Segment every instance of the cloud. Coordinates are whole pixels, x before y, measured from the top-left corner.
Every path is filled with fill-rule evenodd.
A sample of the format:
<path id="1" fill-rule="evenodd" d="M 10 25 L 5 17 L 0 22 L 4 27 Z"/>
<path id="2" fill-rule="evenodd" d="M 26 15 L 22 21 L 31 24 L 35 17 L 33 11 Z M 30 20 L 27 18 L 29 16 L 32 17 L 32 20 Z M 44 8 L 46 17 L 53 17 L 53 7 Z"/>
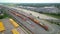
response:
<path id="1" fill-rule="evenodd" d="M 21 1 L 19 0 L 0 0 L 0 2 L 5 3 L 19 3 Z"/>
<path id="2" fill-rule="evenodd" d="M 60 3 L 60 0 L 0 0 L 0 2 L 5 3 Z"/>

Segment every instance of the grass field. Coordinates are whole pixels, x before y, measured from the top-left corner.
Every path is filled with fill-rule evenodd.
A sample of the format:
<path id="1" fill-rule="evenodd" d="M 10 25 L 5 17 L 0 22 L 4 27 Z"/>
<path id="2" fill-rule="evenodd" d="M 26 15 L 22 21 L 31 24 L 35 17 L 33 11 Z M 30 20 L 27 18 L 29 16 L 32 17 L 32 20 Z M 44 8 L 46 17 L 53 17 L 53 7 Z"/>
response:
<path id="1" fill-rule="evenodd" d="M 52 17 L 60 19 L 60 14 L 52 14 L 44 13 L 45 15 L 52 16 Z M 41 12 L 41 14 L 42 14 L 42 13 Z"/>

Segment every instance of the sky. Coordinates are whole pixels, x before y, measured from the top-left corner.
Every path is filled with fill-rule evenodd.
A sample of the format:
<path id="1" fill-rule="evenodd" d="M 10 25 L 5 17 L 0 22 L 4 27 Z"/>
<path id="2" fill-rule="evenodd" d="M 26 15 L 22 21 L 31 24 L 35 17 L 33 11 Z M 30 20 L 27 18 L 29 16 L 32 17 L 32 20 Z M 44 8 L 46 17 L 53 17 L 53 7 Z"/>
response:
<path id="1" fill-rule="evenodd" d="M 0 0 L 0 3 L 60 3 L 60 0 Z"/>

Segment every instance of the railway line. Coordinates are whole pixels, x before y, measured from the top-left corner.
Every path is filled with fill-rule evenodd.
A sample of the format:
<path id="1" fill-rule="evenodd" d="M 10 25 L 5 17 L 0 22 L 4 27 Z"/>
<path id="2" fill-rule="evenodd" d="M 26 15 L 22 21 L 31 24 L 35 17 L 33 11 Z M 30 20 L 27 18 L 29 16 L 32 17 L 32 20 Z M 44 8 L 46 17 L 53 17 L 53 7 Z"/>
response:
<path id="1" fill-rule="evenodd" d="M 55 31 L 55 34 L 57 33 L 59 29 L 57 28 L 55 27 L 57 26 L 52 26 L 52 23 L 51 25 L 47 23 L 41 23 L 43 22 L 40 22 L 44 20 L 37 19 L 35 16 L 27 14 L 26 12 L 22 12 L 26 10 L 20 9 L 9 7 L 4 7 L 7 9 L 5 9 L 7 14 L 11 17 L 10 18 L 1 20 L 0 21 L 2 21 L 3 25 L 0 27 L 2 28 L 1 31 L 3 28 L 3 32 L 0 32 L 2 34 L 9 34 L 7 33 L 12 34 L 16 34 L 14 33 L 19 34 L 54 34 Z M 3 26 L 4 24 L 4 28 Z M 5 31 L 4 29 L 5 27 Z M 28 11 L 28 10 L 27 9 L 27 11 Z M 15 21 L 16 21 L 16 22 L 15 23 Z M 7 27 L 7 25 L 8 25 L 8 26 Z"/>

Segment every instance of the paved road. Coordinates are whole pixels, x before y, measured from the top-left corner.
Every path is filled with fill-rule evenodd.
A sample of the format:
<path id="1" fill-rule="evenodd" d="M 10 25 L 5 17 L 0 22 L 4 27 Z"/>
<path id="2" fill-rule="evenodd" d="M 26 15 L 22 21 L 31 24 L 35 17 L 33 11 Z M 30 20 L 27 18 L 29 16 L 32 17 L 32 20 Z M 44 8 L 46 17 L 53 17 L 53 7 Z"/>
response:
<path id="1" fill-rule="evenodd" d="M 29 14 L 31 13 L 33 16 L 38 17 L 38 15 L 40 19 L 47 20 L 51 22 L 55 22 L 59 23 L 60 21 L 60 19 L 56 18 L 43 14 L 42 14 L 32 11 L 24 9 L 18 8 L 19 9 Z"/>

